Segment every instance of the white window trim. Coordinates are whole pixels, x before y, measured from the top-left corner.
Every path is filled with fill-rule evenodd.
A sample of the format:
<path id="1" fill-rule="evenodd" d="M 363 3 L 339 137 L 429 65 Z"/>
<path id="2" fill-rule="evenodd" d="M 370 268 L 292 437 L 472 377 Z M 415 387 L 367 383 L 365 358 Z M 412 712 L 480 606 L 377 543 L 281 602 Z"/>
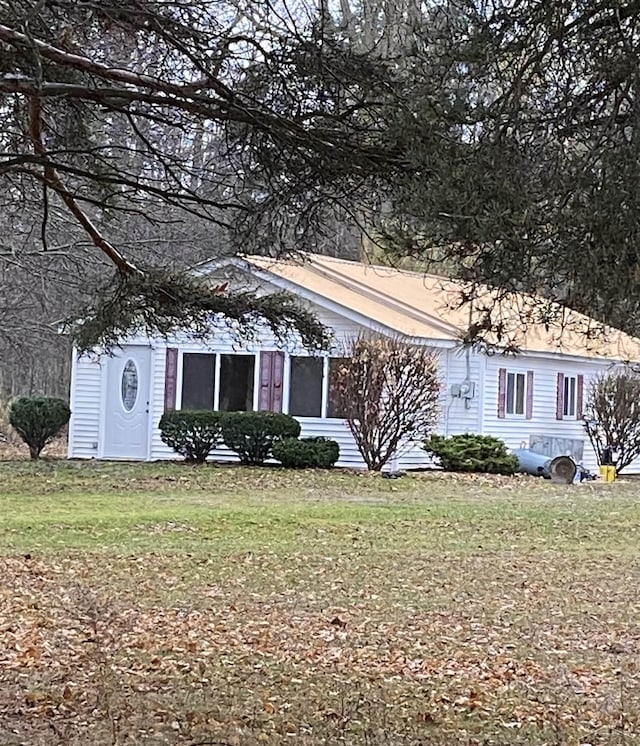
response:
<path id="1" fill-rule="evenodd" d="M 188 354 L 209 354 L 214 356 L 213 411 L 219 411 L 220 399 L 220 384 L 221 358 L 222 354 L 252 356 L 254 360 L 254 380 L 253 407 L 254 411 L 258 411 L 260 388 L 260 354 L 251 352 L 219 352 L 179 349 L 176 379 L 176 410 L 182 409 L 182 395 L 184 360 L 184 356 Z M 335 355 L 326 354 L 318 356 L 323 359 L 321 413 L 318 418 L 307 418 L 311 419 L 338 419 L 328 417 L 329 395 L 329 366 L 331 358 L 339 358 L 343 355 Z M 289 414 L 291 374 L 291 358 L 301 356 L 285 353 L 283 376 L 283 413 Z M 526 372 L 525 374 L 525 397 L 526 395 Z"/>
<path id="2" fill-rule="evenodd" d="M 295 356 L 289 353 L 285 353 L 283 372 L 283 381 L 282 386 L 283 390 L 282 395 L 282 412 L 285 414 L 289 414 L 290 397 L 291 373 L 291 359 Z"/>
<path id="3" fill-rule="evenodd" d="M 220 395 L 220 380 L 221 360 L 221 356 L 219 353 L 215 353 L 214 374 L 214 392 L 213 403 L 214 411 L 219 411 Z"/>
<path id="4" fill-rule="evenodd" d="M 323 382 L 322 389 L 321 412 L 322 419 L 328 419 L 329 388 L 329 364 L 330 356 L 326 354 L 323 359 Z"/>
<path id="5" fill-rule="evenodd" d="M 505 405 L 504 409 L 505 413 L 505 417 L 509 418 L 526 419 L 527 409 L 528 383 L 528 371 L 523 369 L 507 369 L 505 384 L 505 390 L 504 394 L 505 398 Z M 508 400 L 509 376 L 514 375 L 514 407 L 515 409 L 516 393 L 515 386 L 516 376 L 522 375 L 524 379 L 523 402 L 523 413 L 509 412 L 508 407 Z"/>
<path id="6" fill-rule="evenodd" d="M 254 359 L 254 371 L 253 394 L 253 400 L 252 407 L 254 413 L 258 411 L 260 391 L 260 371 L 261 357 L 259 352 L 257 353 L 250 353 Z M 218 389 L 220 385 L 220 378 L 218 375 L 217 381 Z M 243 354 L 245 353 L 230 353 L 236 355 Z M 215 400 L 215 394 L 214 396 L 214 402 Z"/>

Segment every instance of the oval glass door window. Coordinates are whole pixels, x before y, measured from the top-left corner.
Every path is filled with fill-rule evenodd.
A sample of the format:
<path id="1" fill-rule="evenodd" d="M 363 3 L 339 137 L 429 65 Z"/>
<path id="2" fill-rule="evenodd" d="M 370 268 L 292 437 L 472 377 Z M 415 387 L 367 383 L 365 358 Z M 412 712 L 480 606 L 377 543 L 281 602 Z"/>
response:
<path id="1" fill-rule="evenodd" d="M 122 375 L 121 388 L 122 403 L 126 411 L 131 411 L 135 405 L 138 389 L 138 373 L 136 363 L 130 359 L 125 364 Z"/>

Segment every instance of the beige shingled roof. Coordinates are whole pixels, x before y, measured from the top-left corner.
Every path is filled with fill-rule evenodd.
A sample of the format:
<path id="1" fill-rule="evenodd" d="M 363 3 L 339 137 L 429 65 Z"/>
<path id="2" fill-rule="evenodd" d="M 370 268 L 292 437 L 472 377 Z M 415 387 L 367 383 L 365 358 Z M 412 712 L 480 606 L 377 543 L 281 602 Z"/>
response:
<path id="1" fill-rule="evenodd" d="M 479 314 L 470 314 L 469 306 L 458 307 L 463 284 L 433 275 L 309 254 L 298 260 L 277 260 L 266 257 L 248 256 L 246 262 L 330 300 L 402 335 L 435 340 L 454 340 L 460 338 Z M 512 309 L 503 309 L 503 318 L 511 318 L 516 342 L 522 350 L 559 353 L 596 358 L 640 361 L 640 340 L 611 328 L 599 329 L 593 320 L 574 312 L 566 313 L 563 325 L 546 328 L 543 323 L 530 323 L 525 335 L 520 330 L 522 313 L 534 318 L 536 308 L 542 304 L 533 297 L 520 295 L 514 298 Z M 488 288 L 483 303 L 492 302 L 491 292 Z"/>

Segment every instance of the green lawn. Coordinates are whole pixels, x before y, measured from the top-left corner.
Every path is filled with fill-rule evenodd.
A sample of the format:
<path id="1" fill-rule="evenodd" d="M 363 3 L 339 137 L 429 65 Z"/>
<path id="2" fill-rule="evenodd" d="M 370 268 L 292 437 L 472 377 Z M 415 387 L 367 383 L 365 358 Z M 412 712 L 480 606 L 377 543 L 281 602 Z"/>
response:
<path id="1" fill-rule="evenodd" d="M 635 481 L 558 487 L 542 480 L 416 474 L 394 480 L 363 474 L 161 464 L 31 463 L 0 462 L 0 744 L 309 744 L 640 744 L 640 506 Z"/>

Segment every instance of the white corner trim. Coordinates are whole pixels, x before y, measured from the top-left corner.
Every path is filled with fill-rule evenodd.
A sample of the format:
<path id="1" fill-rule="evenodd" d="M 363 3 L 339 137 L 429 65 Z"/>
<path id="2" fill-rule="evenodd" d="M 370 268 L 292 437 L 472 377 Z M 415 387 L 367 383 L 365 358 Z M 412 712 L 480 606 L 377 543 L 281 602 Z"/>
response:
<path id="1" fill-rule="evenodd" d="M 75 418 L 76 388 L 77 365 L 78 355 L 75 344 L 72 349 L 72 358 L 70 379 L 69 405 L 71 412 L 68 431 L 67 458 L 73 458 L 75 446 Z"/>

